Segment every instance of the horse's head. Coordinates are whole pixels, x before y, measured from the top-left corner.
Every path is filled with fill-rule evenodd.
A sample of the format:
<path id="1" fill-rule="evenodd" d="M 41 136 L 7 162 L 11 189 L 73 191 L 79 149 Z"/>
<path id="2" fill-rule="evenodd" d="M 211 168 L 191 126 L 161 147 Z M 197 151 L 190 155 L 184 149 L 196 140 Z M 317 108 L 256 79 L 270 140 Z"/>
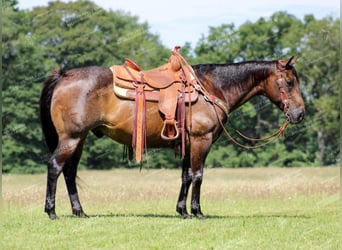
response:
<path id="1" fill-rule="evenodd" d="M 279 60 L 276 66 L 275 73 L 271 75 L 268 79 L 266 83 L 266 87 L 265 92 L 266 96 L 282 110 L 283 110 L 289 122 L 295 124 L 300 122 L 304 119 L 305 109 L 304 103 L 299 86 L 299 79 L 296 71 L 294 67 L 295 61 L 292 56 L 288 61 Z"/>

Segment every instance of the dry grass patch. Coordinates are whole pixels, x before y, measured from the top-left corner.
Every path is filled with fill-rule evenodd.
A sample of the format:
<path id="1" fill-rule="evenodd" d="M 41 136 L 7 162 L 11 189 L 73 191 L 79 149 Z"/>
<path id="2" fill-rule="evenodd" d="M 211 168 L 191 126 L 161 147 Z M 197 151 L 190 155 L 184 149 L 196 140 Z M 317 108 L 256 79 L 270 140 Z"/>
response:
<path id="1" fill-rule="evenodd" d="M 205 169 L 202 187 L 202 196 L 206 199 L 224 199 L 265 198 L 269 197 L 276 198 L 291 198 L 299 196 L 313 196 L 337 194 L 340 190 L 339 167 L 325 167 L 323 168 L 267 168 L 245 169 Z M 96 203 L 103 202 L 110 202 L 160 200 L 177 200 L 180 185 L 181 170 L 162 170 L 144 169 L 141 172 L 137 169 L 130 170 L 121 169 L 108 171 L 80 171 L 77 180 L 81 199 Z M 45 195 L 46 175 L 4 175 L 2 179 L 3 205 L 20 204 L 35 204 L 39 201 L 43 202 Z M 64 180 L 61 175 L 58 182 L 57 195 L 57 201 L 68 201 Z"/>
<path id="2" fill-rule="evenodd" d="M 45 195 L 46 175 L 4 175 L 2 179 L 3 203 L 2 209 L 0 249 L 339 249 L 339 214 L 340 210 L 339 193 L 339 168 L 303 168 L 294 169 L 272 168 L 258 169 L 205 169 L 204 180 L 202 188 L 202 210 L 208 216 L 206 220 L 183 220 L 174 212 L 180 186 L 181 170 L 140 170 L 80 171 L 78 180 L 80 197 L 86 213 L 90 215 L 90 219 L 80 219 L 72 216 L 68 197 L 63 178 L 59 179 L 57 197 L 57 212 L 60 217 L 58 221 L 50 221 L 43 211 Z"/>

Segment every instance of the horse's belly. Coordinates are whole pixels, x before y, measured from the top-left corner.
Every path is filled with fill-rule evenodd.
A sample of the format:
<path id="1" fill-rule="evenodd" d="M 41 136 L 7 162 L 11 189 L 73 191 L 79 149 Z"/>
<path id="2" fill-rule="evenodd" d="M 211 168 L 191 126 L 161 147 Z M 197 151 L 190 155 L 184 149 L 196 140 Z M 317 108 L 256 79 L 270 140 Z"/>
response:
<path id="1" fill-rule="evenodd" d="M 135 120 L 134 109 L 134 102 L 124 102 L 124 105 L 118 105 L 115 110 L 111 111 L 109 117 L 108 115 L 105 122 L 102 126 L 96 130 L 101 130 L 101 133 L 122 144 L 131 145 L 132 141 Z M 147 103 L 146 110 L 146 138 L 148 147 L 167 147 L 171 144 L 164 140 L 162 140 L 160 135 L 163 125 L 163 120 L 158 108 L 157 103 Z"/>
<path id="2" fill-rule="evenodd" d="M 135 107 L 135 102 L 114 98 L 112 102 L 108 102 L 108 108 L 105 113 L 104 123 L 101 127 L 101 132 L 116 141 L 123 144 L 132 145 L 132 137 L 134 129 L 135 117 L 134 113 Z M 201 99 L 192 106 L 191 113 L 189 107 L 186 108 L 186 123 L 187 131 L 190 131 L 190 136 L 197 137 L 205 136 L 209 133 L 213 133 L 217 132 L 217 118 L 214 110 L 212 106 L 202 99 Z M 146 109 L 146 138 L 148 147 L 169 147 L 174 145 L 174 141 L 165 140 L 161 138 L 161 131 L 162 133 L 164 119 L 158 108 L 158 103 L 154 102 L 147 102 Z"/>

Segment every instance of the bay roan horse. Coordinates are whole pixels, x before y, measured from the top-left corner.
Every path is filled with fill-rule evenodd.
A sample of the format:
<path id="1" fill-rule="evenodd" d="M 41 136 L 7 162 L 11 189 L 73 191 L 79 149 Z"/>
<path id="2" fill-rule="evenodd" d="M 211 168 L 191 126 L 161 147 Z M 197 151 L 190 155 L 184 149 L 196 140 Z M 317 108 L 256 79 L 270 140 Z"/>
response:
<path id="1" fill-rule="evenodd" d="M 82 152 L 84 142 L 89 131 L 93 131 L 98 136 L 105 135 L 120 143 L 131 146 L 132 140 L 134 101 L 121 99 L 113 93 L 113 73 L 108 67 L 91 66 L 63 71 L 56 71 L 45 81 L 40 99 L 40 115 L 43 132 L 48 146 L 52 154 L 48 164 L 47 185 L 45 211 L 51 219 L 56 219 L 55 206 L 55 197 L 58 177 L 63 172 L 72 208 L 73 214 L 80 217 L 86 217 L 79 200 L 75 181 L 78 165 Z M 187 104 L 186 112 L 192 114 L 186 118 L 186 140 L 185 155 L 182 161 L 181 187 L 176 209 L 183 218 L 190 218 L 186 206 L 186 202 L 190 185 L 192 184 L 191 211 L 197 218 L 204 218 L 200 204 L 200 192 L 205 160 L 212 144 L 216 141 L 223 129 L 221 124 L 226 122 L 229 113 L 256 95 L 265 95 L 286 114 L 287 120 L 294 124 L 303 121 L 305 111 L 304 104 L 299 87 L 299 81 L 292 58 L 290 60 L 258 61 L 252 61 L 228 64 L 205 64 L 193 66 L 193 70 L 212 99 L 220 100 L 216 103 L 208 101 L 208 96 L 200 92 L 197 101 L 191 105 L 191 111 Z M 155 102 L 147 102 L 146 112 L 148 117 L 146 127 L 147 147 L 169 147 L 173 144 L 161 138 L 163 119 Z M 286 99 L 282 98 L 285 93 Z"/>

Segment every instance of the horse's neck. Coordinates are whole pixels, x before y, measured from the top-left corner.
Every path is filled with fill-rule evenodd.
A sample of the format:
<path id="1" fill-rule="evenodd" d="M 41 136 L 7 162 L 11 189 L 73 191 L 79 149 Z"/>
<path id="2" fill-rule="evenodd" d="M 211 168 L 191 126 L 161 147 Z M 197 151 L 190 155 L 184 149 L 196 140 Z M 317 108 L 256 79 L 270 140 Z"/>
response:
<path id="1" fill-rule="evenodd" d="M 230 111 L 232 111 L 239 107 L 250 100 L 253 97 L 263 92 L 263 84 L 262 80 L 257 82 L 248 82 L 245 86 L 244 88 L 237 87 L 233 86 L 230 86 L 225 93 L 226 99 L 230 108 Z"/>
<path id="2" fill-rule="evenodd" d="M 274 65 L 268 62 L 263 63 L 251 62 L 240 64 L 219 65 L 215 68 L 214 66 L 208 70 L 212 80 L 211 84 L 215 86 L 216 92 L 221 92 L 221 98 L 222 98 L 223 96 L 229 107 L 229 111 L 232 111 L 251 99 L 253 96 L 264 93 L 265 84 L 268 79 L 274 72 Z M 216 97 L 220 98 L 220 96 Z"/>

